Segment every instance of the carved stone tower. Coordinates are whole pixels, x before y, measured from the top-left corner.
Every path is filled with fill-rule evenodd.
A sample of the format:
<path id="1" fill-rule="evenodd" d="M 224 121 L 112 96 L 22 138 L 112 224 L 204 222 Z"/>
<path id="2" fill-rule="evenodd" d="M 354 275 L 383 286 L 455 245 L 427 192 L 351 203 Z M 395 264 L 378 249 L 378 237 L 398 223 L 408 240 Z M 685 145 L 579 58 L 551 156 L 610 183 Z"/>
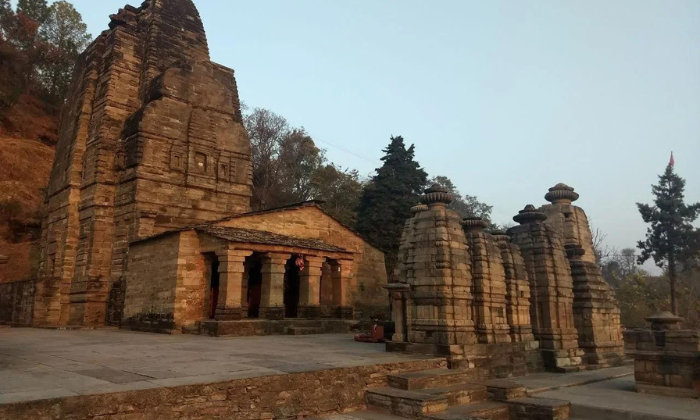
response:
<path id="1" fill-rule="evenodd" d="M 545 364 L 548 368 L 563 371 L 575 369 L 581 364 L 583 352 L 578 348 L 578 336 L 573 317 L 573 282 L 567 257 L 558 233 L 553 227 L 543 223 L 547 217 L 544 213 L 536 210 L 534 206 L 528 205 L 513 218 L 521 225 L 510 229 L 514 243 L 520 246 L 530 280 L 531 298 L 531 314 L 534 336 L 540 343 Z"/>
<path id="2" fill-rule="evenodd" d="M 210 61 L 207 42 L 201 19 L 191 0 L 146 0 L 140 8 L 127 6 L 111 17 L 110 26 L 81 55 L 76 67 L 70 95 L 63 112 L 58 144 L 46 202 L 47 215 L 43 223 L 41 263 L 37 288 L 34 319 L 37 326 L 78 325 L 95 326 L 119 322 L 123 296 L 120 286 L 125 267 L 125 255 L 129 242 L 168 230 L 248 211 L 251 193 L 251 153 L 249 140 L 243 127 L 234 71 Z"/>
<path id="3" fill-rule="evenodd" d="M 408 277 L 412 290 L 412 304 L 410 310 L 408 340 L 412 343 L 429 344 L 448 351 L 450 345 L 471 344 L 476 342 L 472 312 L 472 305 L 470 260 L 465 237 L 458 215 L 446 207 L 452 202 L 453 196 L 440 186 L 435 185 L 428 189 L 421 201 L 428 206 L 427 211 L 416 212 L 414 224 L 412 275 Z"/>
<path id="4" fill-rule="evenodd" d="M 513 342 L 534 342 L 530 314 L 530 298 L 531 296 L 529 278 L 521 252 L 518 246 L 510 242 L 510 237 L 504 232 L 494 232 L 493 235 L 500 249 L 504 270 L 506 287 L 507 315 L 507 320 L 510 327 L 510 334 Z"/>
<path id="5" fill-rule="evenodd" d="M 591 230 L 584 210 L 572 204 L 580 198 L 573 188 L 562 183 L 549 189 L 544 198 L 552 204 L 543 206 L 542 209 L 550 215 L 548 222 L 559 231 L 563 238 L 572 273 L 574 288 L 574 320 L 578 333 L 579 346 L 585 353 L 584 363 L 601 367 L 622 364 L 624 357 L 624 345 L 620 325 L 620 311 L 612 289 L 603 279 L 602 272 L 595 259 Z"/>
<path id="6" fill-rule="evenodd" d="M 481 218 L 475 217 L 464 219 L 462 223 L 465 230 L 471 257 L 472 277 L 474 288 L 474 308 L 477 337 L 480 343 L 503 343 L 512 341 L 509 334 L 510 330 L 507 320 L 505 275 L 500 250 L 491 235 L 483 231 L 489 224 Z"/>

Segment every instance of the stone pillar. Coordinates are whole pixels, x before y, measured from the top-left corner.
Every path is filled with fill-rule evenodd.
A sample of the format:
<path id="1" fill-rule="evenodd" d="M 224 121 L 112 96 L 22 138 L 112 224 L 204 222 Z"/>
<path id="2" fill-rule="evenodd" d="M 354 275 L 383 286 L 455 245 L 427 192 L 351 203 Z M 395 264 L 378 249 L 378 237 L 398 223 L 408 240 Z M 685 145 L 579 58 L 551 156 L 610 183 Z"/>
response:
<path id="1" fill-rule="evenodd" d="M 320 302 L 320 292 L 322 272 L 322 268 L 325 258 L 316 256 L 306 256 L 304 269 L 300 274 L 300 299 L 298 311 L 298 317 L 312 319 L 319 318 L 321 313 Z"/>
<path id="2" fill-rule="evenodd" d="M 242 307 L 242 287 L 244 279 L 245 266 L 244 266 L 246 257 L 252 255 L 253 251 L 239 250 L 228 250 L 217 254 L 219 261 L 219 271 L 220 275 L 219 288 L 219 296 L 214 318 L 218 321 L 227 321 L 240 320 L 243 318 Z"/>
<path id="3" fill-rule="evenodd" d="M 465 219 L 461 222 L 465 231 L 471 257 L 472 279 L 474 286 L 474 312 L 477 336 L 479 343 L 504 343 L 511 342 L 509 325 L 507 321 L 506 300 L 506 290 L 505 277 L 499 249 L 495 244 L 491 236 L 483 231 L 489 224 L 481 218 L 475 217 Z"/>
<path id="4" fill-rule="evenodd" d="M 333 301 L 337 317 L 341 319 L 352 319 L 354 316 L 354 309 L 350 301 L 349 291 L 351 290 L 351 283 L 353 279 L 353 261 L 338 260 L 332 265 L 333 297 Z"/>
<path id="5" fill-rule="evenodd" d="M 395 326 L 395 332 L 392 338 L 392 343 L 402 343 L 406 341 L 407 337 L 407 325 L 406 306 L 407 308 L 406 296 L 410 291 L 410 285 L 403 283 L 391 283 L 384 287 L 389 291 L 389 296 L 392 303 L 392 315 Z"/>
<path id="6" fill-rule="evenodd" d="M 265 256 L 263 260 L 262 275 L 262 295 L 260 309 L 260 318 L 276 320 L 284 319 L 285 310 L 284 305 L 284 278 L 286 270 L 286 263 L 292 255 L 270 253 Z"/>
<path id="7" fill-rule="evenodd" d="M 560 236 L 554 227 L 542 223 L 548 218 L 545 213 L 538 211 L 533 205 L 528 205 L 513 218 L 521 225 L 510 229 L 513 236 L 513 242 L 520 246 L 530 280 L 531 298 L 531 314 L 534 336 L 540 343 L 545 366 L 552 370 L 562 372 L 580 370 L 583 353 L 578 347 L 578 333 L 574 325 L 573 312 L 573 283 L 570 266 Z"/>

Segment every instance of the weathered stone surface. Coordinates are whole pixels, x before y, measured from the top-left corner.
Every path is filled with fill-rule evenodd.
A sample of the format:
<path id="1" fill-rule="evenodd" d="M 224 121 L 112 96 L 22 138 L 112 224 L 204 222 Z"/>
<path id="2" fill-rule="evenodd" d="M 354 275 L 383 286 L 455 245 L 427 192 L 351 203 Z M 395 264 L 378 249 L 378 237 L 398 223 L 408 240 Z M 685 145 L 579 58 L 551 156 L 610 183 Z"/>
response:
<path id="1" fill-rule="evenodd" d="M 23 281 L 25 282 L 5 283 L 0 284 L 0 324 L 4 324 L 18 326 L 27 326 L 32 324 L 32 307 L 34 292 L 34 283 L 31 281 Z"/>

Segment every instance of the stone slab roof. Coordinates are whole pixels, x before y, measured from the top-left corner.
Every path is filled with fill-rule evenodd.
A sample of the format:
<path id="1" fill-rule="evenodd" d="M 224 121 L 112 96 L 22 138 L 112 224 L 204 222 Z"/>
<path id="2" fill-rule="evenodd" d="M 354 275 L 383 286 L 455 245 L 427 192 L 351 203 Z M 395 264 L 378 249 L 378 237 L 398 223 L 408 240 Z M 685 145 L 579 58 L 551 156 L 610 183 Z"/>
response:
<path id="1" fill-rule="evenodd" d="M 210 225 L 206 225 L 195 228 L 198 232 L 202 232 L 218 238 L 233 242 L 284 246 L 318 250 L 333 252 L 350 252 L 345 249 L 328 244 L 320 240 L 294 237 L 288 236 L 262 231 L 226 227 Z"/>

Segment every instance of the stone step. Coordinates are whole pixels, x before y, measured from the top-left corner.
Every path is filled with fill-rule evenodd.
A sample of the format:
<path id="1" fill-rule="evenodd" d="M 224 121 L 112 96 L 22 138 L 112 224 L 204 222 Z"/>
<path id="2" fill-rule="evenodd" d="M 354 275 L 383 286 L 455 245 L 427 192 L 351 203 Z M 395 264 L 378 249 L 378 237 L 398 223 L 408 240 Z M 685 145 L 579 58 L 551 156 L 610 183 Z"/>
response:
<path id="1" fill-rule="evenodd" d="M 432 369 L 434 370 L 429 370 L 406 373 L 391 375 L 388 376 L 388 383 L 390 387 L 405 390 L 416 390 L 429 388 L 444 387 L 466 382 L 475 378 L 478 372 L 468 370 Z"/>
<path id="2" fill-rule="evenodd" d="M 318 327 L 290 327 L 286 330 L 288 335 L 304 335 L 323 334 L 325 329 Z"/>
<path id="3" fill-rule="evenodd" d="M 562 400 L 541 398 L 531 398 L 521 398 L 508 401 L 514 419 L 521 420 L 537 419 L 538 420 L 550 420 L 569 419 L 571 415 L 571 402 Z"/>
<path id="4" fill-rule="evenodd" d="M 436 395 L 432 395 L 422 392 L 405 390 L 393 388 L 381 388 L 377 389 L 368 389 L 366 393 L 366 399 L 368 407 L 377 410 L 408 418 L 422 418 L 428 414 L 443 412 L 448 408 L 448 401 L 447 397 Z"/>
<path id="5" fill-rule="evenodd" d="M 519 383 L 510 380 L 496 379 L 494 380 L 488 380 L 484 382 L 484 384 L 488 390 L 489 399 L 496 401 L 507 401 L 527 397 L 527 388 Z"/>
<path id="6" fill-rule="evenodd" d="M 495 420 L 510 420 L 510 412 L 507 404 L 496 402 L 481 402 L 481 403 L 449 408 L 445 412 L 433 415 L 424 416 L 426 419 L 435 420 Z"/>
<path id="7" fill-rule="evenodd" d="M 484 385 L 476 384 L 467 383 L 438 388 L 432 388 L 421 390 L 420 392 L 430 395 L 440 396 L 446 398 L 449 406 L 453 406 L 473 404 L 489 400 L 488 399 L 488 390 Z"/>

